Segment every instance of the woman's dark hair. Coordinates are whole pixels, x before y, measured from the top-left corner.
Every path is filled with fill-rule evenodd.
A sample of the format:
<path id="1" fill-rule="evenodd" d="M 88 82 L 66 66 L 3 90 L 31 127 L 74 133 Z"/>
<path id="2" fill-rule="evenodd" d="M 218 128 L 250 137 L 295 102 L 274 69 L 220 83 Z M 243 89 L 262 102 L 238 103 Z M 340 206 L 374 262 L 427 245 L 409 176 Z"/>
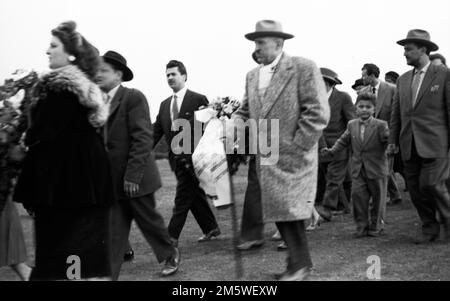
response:
<path id="1" fill-rule="evenodd" d="M 98 50 L 81 35 L 76 30 L 76 23 L 73 21 L 68 21 L 62 23 L 57 27 L 51 31 L 51 34 L 56 37 L 62 42 L 64 49 L 68 54 L 72 55 L 76 58 L 72 63 L 77 66 L 92 80 L 95 78 L 100 61 Z"/>

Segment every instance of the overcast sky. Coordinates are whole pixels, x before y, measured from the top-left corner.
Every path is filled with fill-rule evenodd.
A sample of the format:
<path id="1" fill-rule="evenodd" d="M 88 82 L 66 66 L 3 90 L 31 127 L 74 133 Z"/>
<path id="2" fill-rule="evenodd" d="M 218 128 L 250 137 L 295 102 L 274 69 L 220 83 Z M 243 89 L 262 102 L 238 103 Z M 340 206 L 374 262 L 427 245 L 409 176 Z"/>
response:
<path id="1" fill-rule="evenodd" d="M 291 55 L 302 56 L 314 60 L 319 67 L 327 67 L 336 71 L 344 83 L 339 89 L 346 91 L 355 99 L 351 86 L 361 74 L 360 70 L 364 63 L 372 62 L 380 67 L 382 75 L 391 69 L 401 74 L 409 69 L 403 56 L 403 48 L 395 42 L 404 38 L 409 30 L 415 28 L 425 29 L 430 32 L 432 40 L 440 46 L 440 52 L 450 60 L 450 0 L 419 1 L 415 0 L 382 0 L 374 1 L 348 0 L 344 1 L 328 0 L 301 1 L 297 0 L 230 0 L 226 1 L 208 0 L 186 0 L 158 1 L 136 0 L 0 0 L 0 82 L 17 68 L 34 69 L 42 72 L 47 69 L 48 59 L 45 53 L 50 41 L 50 30 L 63 21 L 72 20 L 77 22 L 79 32 L 98 48 L 102 54 L 108 50 L 118 51 L 127 58 L 129 66 L 135 74 L 135 79 L 125 85 L 139 89 L 148 97 L 153 122 L 159 108 L 160 102 L 172 94 L 165 79 L 165 66 L 169 60 L 176 59 L 184 62 L 188 72 L 188 88 L 211 97 L 232 95 L 241 99 L 244 92 L 245 74 L 256 65 L 250 57 L 255 44 L 245 39 L 244 34 L 254 31 L 256 21 L 263 19 L 275 19 L 281 21 L 285 31 L 296 36 L 285 42 L 285 51 Z"/>

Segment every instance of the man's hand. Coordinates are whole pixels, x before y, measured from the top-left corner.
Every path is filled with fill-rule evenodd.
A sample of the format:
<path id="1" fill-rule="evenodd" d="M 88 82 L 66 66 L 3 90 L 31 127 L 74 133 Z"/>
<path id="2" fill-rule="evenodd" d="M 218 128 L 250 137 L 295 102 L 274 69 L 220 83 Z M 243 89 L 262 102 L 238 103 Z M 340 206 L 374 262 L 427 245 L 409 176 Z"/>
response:
<path id="1" fill-rule="evenodd" d="M 332 155 L 331 149 L 327 148 L 324 148 L 320 149 L 319 153 L 319 157 L 323 159 L 327 159 L 331 157 Z"/>
<path id="2" fill-rule="evenodd" d="M 394 144 L 388 144 L 386 151 L 386 153 L 388 156 L 392 156 L 396 154 L 396 152 L 397 154 L 399 150 L 398 147 Z"/>
<path id="3" fill-rule="evenodd" d="M 139 191 L 139 184 L 138 184 L 124 180 L 124 189 L 125 193 L 129 198 L 133 198 Z"/>

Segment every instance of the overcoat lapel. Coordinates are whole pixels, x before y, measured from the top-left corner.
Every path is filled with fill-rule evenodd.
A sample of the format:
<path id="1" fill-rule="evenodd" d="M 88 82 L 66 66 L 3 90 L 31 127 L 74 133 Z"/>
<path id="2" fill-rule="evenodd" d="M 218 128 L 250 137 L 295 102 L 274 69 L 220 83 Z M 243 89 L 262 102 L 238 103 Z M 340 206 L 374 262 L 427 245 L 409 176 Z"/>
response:
<path id="1" fill-rule="evenodd" d="M 262 101 L 262 107 L 260 113 L 260 118 L 265 118 L 270 111 L 273 106 L 277 101 L 281 93 L 294 74 L 293 70 L 293 66 L 290 57 L 285 54 L 283 54 L 277 67 L 275 71 Z"/>
<path id="2" fill-rule="evenodd" d="M 426 73 L 424 78 L 420 89 L 415 103 L 415 108 L 417 107 L 419 103 L 422 99 L 425 93 L 429 88 L 436 76 L 436 68 L 434 68 L 434 65 L 430 65 L 429 68 Z"/>
<path id="3" fill-rule="evenodd" d="M 123 86 L 120 86 L 111 102 L 109 113 L 109 116 L 108 123 L 110 123 L 112 119 L 111 118 L 111 117 L 117 109 L 125 92 L 125 90 Z"/>
<path id="4" fill-rule="evenodd" d="M 367 142 L 368 141 L 370 140 L 372 135 L 374 134 L 375 124 L 374 120 L 372 120 L 366 128 L 365 131 L 364 135 L 364 139 L 362 144 L 363 148 Z"/>
<path id="5" fill-rule="evenodd" d="M 251 118 L 254 118 L 258 116 L 261 109 L 262 104 L 261 101 L 262 101 L 259 97 L 258 89 L 259 85 L 259 68 L 255 68 L 249 75 L 248 82 L 248 96 L 249 110 L 251 113 Z"/>
<path id="6" fill-rule="evenodd" d="M 409 71 L 405 76 L 404 78 L 404 82 L 403 86 L 407 88 L 403 90 L 403 99 L 405 99 L 405 104 L 408 111 L 411 107 L 412 109 L 412 93 L 411 89 L 412 81 L 413 71 Z"/>
<path id="7" fill-rule="evenodd" d="M 375 117 L 378 118 L 380 112 L 386 97 L 387 90 L 383 83 L 380 83 L 380 87 L 378 93 L 378 94 L 375 111 Z"/>

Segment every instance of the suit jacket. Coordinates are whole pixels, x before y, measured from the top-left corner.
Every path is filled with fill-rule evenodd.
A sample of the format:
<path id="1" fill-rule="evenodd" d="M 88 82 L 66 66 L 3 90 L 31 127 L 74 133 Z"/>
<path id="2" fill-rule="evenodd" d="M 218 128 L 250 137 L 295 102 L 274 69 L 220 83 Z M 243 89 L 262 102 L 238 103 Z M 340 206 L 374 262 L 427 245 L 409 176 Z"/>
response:
<path id="1" fill-rule="evenodd" d="M 353 119 L 356 118 L 355 107 L 353 103 L 349 94 L 340 91 L 334 88 L 328 101 L 330 108 L 330 119 L 327 127 L 323 130 L 323 134 L 319 141 L 319 149 L 330 147 L 332 147 L 337 140 L 345 131 L 347 127 L 348 122 Z M 332 159 L 335 160 L 344 160 L 348 159 L 348 151 L 343 151 L 334 155 Z"/>
<path id="2" fill-rule="evenodd" d="M 261 163 L 261 155 L 257 155 L 257 169 L 261 185 L 264 220 L 268 222 L 305 220 L 311 217 L 316 191 L 318 163 L 318 141 L 329 120 L 329 107 L 323 79 L 321 74 L 315 63 L 305 58 L 293 57 L 283 53 L 264 96 L 261 100 L 258 92 L 259 72 L 260 66 L 247 73 L 245 93 L 240 109 L 236 112 L 234 118 L 251 119 L 257 122 L 269 121 L 280 122 L 278 127 L 260 126 L 257 133 L 262 137 L 267 137 L 268 145 L 275 145 L 280 147 L 272 153 L 272 157 L 278 156 L 277 161 Z"/>
<path id="3" fill-rule="evenodd" d="M 390 124 L 393 100 L 395 93 L 396 88 L 394 85 L 381 81 L 380 80 L 380 84 L 377 96 L 376 104 L 375 113 L 374 117 L 385 121 Z M 368 86 L 363 89 L 360 93 L 365 92 L 372 92 L 372 86 Z"/>
<path id="4" fill-rule="evenodd" d="M 389 129 L 386 121 L 373 118 L 365 130 L 364 139 L 365 140 L 361 141 L 360 132 L 361 128 L 359 118 L 349 122 L 347 129 L 331 149 L 331 153 L 338 152 L 348 147 L 351 147 L 351 157 L 352 177 L 355 178 L 359 176 L 361 168 L 364 166 L 367 176 L 370 179 L 380 178 L 388 175 L 388 162 L 386 152 L 386 148 L 389 136 Z"/>
<path id="5" fill-rule="evenodd" d="M 110 109 L 110 115 L 107 122 L 105 130 L 107 135 L 106 144 L 109 156 L 112 172 L 115 198 L 119 200 L 127 198 L 124 191 L 124 180 L 139 184 L 140 189 L 136 197 L 142 196 L 153 192 L 161 187 L 161 181 L 159 173 L 152 150 L 153 145 L 152 132 L 152 128 L 149 109 L 147 101 L 144 95 L 138 90 L 120 86 L 111 102 Z"/>
<path id="6" fill-rule="evenodd" d="M 416 100 L 414 107 L 412 105 L 412 98 L 411 85 L 413 77 L 413 70 L 408 71 L 399 78 L 396 93 L 394 97 L 393 109 L 391 117 L 391 133 L 390 142 L 399 146 L 403 160 L 409 160 L 411 157 L 411 147 L 413 139 L 418 153 L 422 158 L 447 158 L 449 149 L 450 95 L 450 70 L 443 66 L 435 66 L 431 64 L 425 75 Z"/>
<path id="7" fill-rule="evenodd" d="M 194 112 L 198 110 L 199 107 L 208 105 L 208 100 L 205 96 L 187 89 L 186 93 L 183 100 L 182 105 L 179 111 L 178 119 L 183 119 L 189 121 L 191 134 L 191 138 L 189 151 L 177 156 L 173 153 L 171 145 L 173 139 L 182 131 L 172 131 L 172 122 L 170 114 L 171 110 L 171 105 L 172 95 L 161 103 L 158 115 L 154 127 L 154 139 L 153 146 L 154 148 L 159 141 L 164 135 L 169 149 L 169 162 L 172 170 L 175 171 L 177 163 L 177 158 L 184 158 L 190 161 L 194 150 L 198 142 L 201 137 L 202 131 L 200 131 L 200 136 L 193 128 L 201 128 L 202 124 L 195 120 Z M 187 141 L 181 141 L 182 144 Z"/>

